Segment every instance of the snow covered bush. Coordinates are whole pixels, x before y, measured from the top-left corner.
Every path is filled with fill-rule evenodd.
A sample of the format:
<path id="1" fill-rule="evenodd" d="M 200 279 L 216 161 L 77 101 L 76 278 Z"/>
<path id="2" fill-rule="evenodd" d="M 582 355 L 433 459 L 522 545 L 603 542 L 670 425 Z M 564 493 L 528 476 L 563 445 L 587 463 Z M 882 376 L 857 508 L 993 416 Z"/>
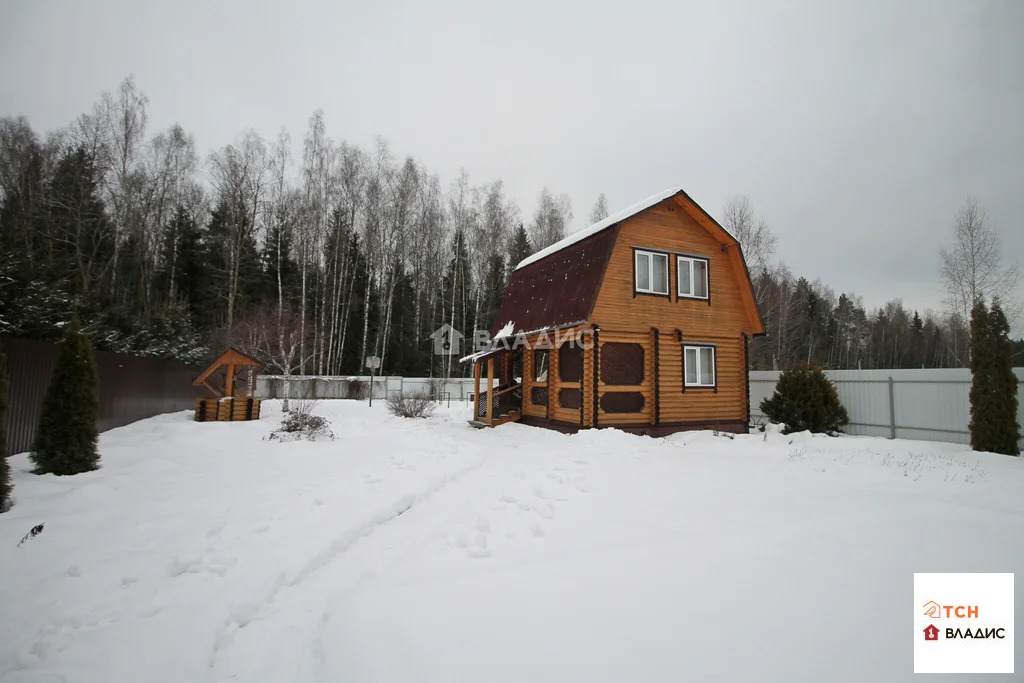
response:
<path id="1" fill-rule="evenodd" d="M 312 442 L 321 439 L 331 440 L 335 438 L 326 418 L 311 413 L 316 404 L 316 401 L 294 400 L 292 404 L 290 411 L 284 414 L 280 427 L 269 435 L 268 440 L 291 441 L 306 439 Z"/>
<path id="2" fill-rule="evenodd" d="M 12 486 L 10 479 L 10 467 L 6 457 L 6 434 L 5 429 L 7 406 L 7 399 L 6 356 L 0 351 L 0 514 L 7 509 Z"/>
<path id="3" fill-rule="evenodd" d="M 800 365 L 781 373 L 774 394 L 760 403 L 761 410 L 772 422 L 785 424 L 784 434 L 807 430 L 818 433 L 837 433 L 848 423 L 848 415 L 837 394 L 835 387 L 820 367 L 812 365 Z"/>
<path id="4" fill-rule="evenodd" d="M 387 406 L 390 413 L 396 416 L 411 418 L 425 418 L 432 414 L 436 406 L 428 395 L 420 393 L 412 395 L 395 392 L 387 400 Z"/>
<path id="5" fill-rule="evenodd" d="M 68 326 L 60 346 L 48 388 L 44 398 L 33 450 L 30 456 L 37 474 L 72 475 L 97 469 L 100 457 L 97 448 L 99 407 L 97 370 L 91 346 L 75 318 Z"/>

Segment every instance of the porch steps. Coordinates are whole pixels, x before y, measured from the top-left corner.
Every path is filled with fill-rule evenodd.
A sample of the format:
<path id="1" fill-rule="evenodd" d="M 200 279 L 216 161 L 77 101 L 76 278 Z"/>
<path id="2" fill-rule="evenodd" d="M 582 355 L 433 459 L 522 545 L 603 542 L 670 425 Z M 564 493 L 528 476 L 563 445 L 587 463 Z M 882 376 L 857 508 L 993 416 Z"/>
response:
<path id="1" fill-rule="evenodd" d="M 469 420 L 468 423 L 472 427 L 480 429 L 485 428 L 492 428 L 508 422 L 518 421 L 522 415 L 519 411 L 511 414 L 505 414 L 495 417 L 491 423 L 481 420 Z"/>

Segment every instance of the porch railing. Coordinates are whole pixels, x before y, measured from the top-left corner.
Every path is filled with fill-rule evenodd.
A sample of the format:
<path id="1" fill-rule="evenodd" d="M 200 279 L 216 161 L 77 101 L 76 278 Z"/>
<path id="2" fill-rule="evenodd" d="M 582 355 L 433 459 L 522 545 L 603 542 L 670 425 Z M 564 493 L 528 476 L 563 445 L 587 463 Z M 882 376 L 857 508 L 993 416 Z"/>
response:
<path id="1" fill-rule="evenodd" d="M 493 392 L 482 391 L 476 398 L 476 412 L 478 419 L 486 419 L 488 402 L 491 401 L 491 410 L 492 420 L 520 412 L 522 405 L 522 385 L 517 383 L 504 387 L 499 387 Z"/>

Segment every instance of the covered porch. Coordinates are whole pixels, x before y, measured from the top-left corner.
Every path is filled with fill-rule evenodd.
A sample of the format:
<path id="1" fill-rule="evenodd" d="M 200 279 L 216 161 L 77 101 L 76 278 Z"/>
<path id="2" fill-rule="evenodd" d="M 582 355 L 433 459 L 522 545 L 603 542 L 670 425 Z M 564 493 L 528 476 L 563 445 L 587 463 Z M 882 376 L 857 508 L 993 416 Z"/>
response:
<path id="1" fill-rule="evenodd" d="M 521 419 L 523 396 L 521 380 L 522 370 L 522 349 L 513 350 L 500 348 L 479 353 L 467 359 L 473 363 L 474 379 L 474 390 L 472 400 L 473 410 L 469 425 L 479 428 L 492 427 Z"/>

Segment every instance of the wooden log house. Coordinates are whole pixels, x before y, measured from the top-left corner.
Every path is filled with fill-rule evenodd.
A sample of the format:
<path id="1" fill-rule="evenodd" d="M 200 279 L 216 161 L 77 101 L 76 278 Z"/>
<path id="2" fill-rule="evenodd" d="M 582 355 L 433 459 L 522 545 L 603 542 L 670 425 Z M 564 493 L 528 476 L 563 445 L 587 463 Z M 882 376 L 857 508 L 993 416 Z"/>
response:
<path id="1" fill-rule="evenodd" d="M 650 197 L 524 259 L 514 270 L 491 333 L 494 339 L 485 349 L 461 360 L 474 364 L 475 399 L 471 425 L 488 428 L 511 420 L 570 432 L 583 428 L 612 427 L 657 436 L 692 428 L 746 433 L 750 415 L 747 352 L 749 339 L 766 334 L 739 242 L 681 189 L 674 188 Z"/>
<path id="2" fill-rule="evenodd" d="M 195 398 L 195 421 L 243 421 L 260 419 L 260 400 L 253 397 L 251 388 L 254 384 L 249 377 L 243 379 L 238 368 L 246 368 L 250 374 L 265 367 L 260 362 L 236 349 L 230 348 L 195 379 L 193 385 L 206 387 L 215 396 Z M 239 381 L 243 381 L 242 387 L 238 387 Z"/>

